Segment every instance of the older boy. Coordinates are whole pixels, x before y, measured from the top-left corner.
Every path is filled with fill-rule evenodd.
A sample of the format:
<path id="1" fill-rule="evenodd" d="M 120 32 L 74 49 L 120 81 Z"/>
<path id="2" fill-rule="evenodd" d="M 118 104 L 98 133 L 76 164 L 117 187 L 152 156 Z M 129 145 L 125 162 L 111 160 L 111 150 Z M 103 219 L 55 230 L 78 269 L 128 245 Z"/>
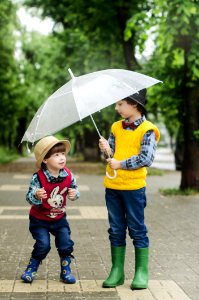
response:
<path id="1" fill-rule="evenodd" d="M 106 203 L 108 211 L 110 229 L 108 231 L 111 245 L 112 265 L 111 271 L 107 279 L 103 283 L 103 287 L 113 287 L 123 284 L 125 279 L 124 270 L 124 266 L 126 243 L 126 229 L 128 228 L 129 235 L 133 242 L 135 249 L 135 274 L 131 286 L 132 289 L 143 289 L 148 287 L 148 268 L 149 240 L 147 236 L 147 229 L 144 220 L 144 209 L 146 206 L 146 196 L 145 192 L 146 180 L 146 167 L 151 165 L 155 156 L 156 142 L 160 139 L 160 134 L 157 127 L 145 119 L 145 103 L 146 89 L 139 91 L 139 94 L 134 94 L 116 103 L 116 110 L 124 119 L 114 123 L 111 130 L 111 134 L 108 141 L 103 138 L 100 139 L 99 144 L 101 151 L 105 152 L 110 157 L 114 157 L 108 159 L 107 174 L 112 176 L 105 176 L 104 184 L 106 188 Z M 114 179 L 113 170 L 117 170 L 117 174 Z"/>

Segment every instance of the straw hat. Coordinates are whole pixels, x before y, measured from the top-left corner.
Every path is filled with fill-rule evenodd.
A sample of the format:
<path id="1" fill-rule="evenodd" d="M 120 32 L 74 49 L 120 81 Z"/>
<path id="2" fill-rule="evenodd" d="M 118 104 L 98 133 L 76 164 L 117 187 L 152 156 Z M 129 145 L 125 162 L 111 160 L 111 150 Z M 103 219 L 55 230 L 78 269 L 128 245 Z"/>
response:
<path id="1" fill-rule="evenodd" d="M 67 140 L 59 140 L 53 136 L 48 136 L 43 138 L 36 144 L 36 145 L 34 149 L 34 153 L 36 160 L 36 165 L 39 169 L 41 166 L 41 164 L 44 158 L 50 149 L 57 144 L 60 143 L 64 144 L 66 149 L 66 154 L 69 152 L 70 148 L 70 142 Z"/>

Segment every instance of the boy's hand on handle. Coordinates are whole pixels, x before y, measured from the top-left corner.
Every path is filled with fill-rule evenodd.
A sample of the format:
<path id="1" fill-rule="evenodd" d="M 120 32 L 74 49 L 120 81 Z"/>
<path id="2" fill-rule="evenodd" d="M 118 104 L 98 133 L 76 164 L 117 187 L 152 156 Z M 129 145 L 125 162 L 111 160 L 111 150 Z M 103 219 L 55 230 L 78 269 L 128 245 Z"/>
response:
<path id="1" fill-rule="evenodd" d="M 100 150 L 106 154 L 109 158 L 107 159 L 106 160 L 111 168 L 114 170 L 114 174 L 113 176 L 106 172 L 106 176 L 111 179 L 114 179 L 117 175 L 117 174 L 115 170 L 121 168 L 120 161 L 119 161 L 110 157 L 114 156 L 113 155 L 112 150 L 108 142 L 105 138 L 101 136 L 101 138 L 99 140 L 99 146 Z"/>
<path id="2" fill-rule="evenodd" d="M 38 189 L 35 194 L 37 198 L 41 199 L 39 200 L 46 199 L 47 198 L 47 194 L 44 188 L 43 187 L 39 189 Z"/>
<path id="3" fill-rule="evenodd" d="M 117 169 L 121 169 L 121 165 L 120 161 L 113 158 L 110 158 L 106 160 L 108 163 L 108 164 L 110 167 L 111 168 L 115 170 Z"/>
<path id="4" fill-rule="evenodd" d="M 112 154 L 112 152 L 108 142 L 104 137 L 101 137 L 99 140 L 99 147 L 101 151 L 106 153 L 107 155 L 111 156 Z"/>

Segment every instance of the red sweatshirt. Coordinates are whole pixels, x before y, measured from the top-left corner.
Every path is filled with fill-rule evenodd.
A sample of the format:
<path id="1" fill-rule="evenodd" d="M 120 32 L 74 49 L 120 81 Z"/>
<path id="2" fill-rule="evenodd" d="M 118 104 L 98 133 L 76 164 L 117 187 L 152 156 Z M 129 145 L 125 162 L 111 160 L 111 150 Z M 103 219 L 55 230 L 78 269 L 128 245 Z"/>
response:
<path id="1" fill-rule="evenodd" d="M 41 220 L 52 221 L 58 220 L 64 216 L 65 212 L 66 201 L 66 197 L 68 192 L 68 188 L 70 187 L 72 175 L 69 169 L 65 168 L 65 169 L 68 174 L 68 176 L 64 178 L 65 179 L 61 182 L 54 183 L 48 182 L 48 181 L 45 175 L 41 169 L 37 172 L 41 185 L 45 190 L 47 194 L 47 198 L 43 199 L 42 200 L 42 204 L 39 206 L 33 205 L 30 210 L 30 215 Z"/>

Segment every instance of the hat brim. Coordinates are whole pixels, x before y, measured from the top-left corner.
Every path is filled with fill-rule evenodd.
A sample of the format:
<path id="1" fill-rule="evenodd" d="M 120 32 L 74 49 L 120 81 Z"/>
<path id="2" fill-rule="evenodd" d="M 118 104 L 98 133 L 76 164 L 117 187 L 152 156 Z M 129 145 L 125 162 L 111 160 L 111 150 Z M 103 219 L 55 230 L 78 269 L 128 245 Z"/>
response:
<path id="1" fill-rule="evenodd" d="M 140 100 L 135 97 L 134 98 L 132 94 L 131 96 L 127 97 L 133 100 L 139 104 L 146 110 L 145 105 L 139 101 Z"/>
<path id="2" fill-rule="evenodd" d="M 54 141 L 46 147 L 42 153 L 39 158 L 36 162 L 36 166 L 39 168 L 41 168 L 41 163 L 42 163 L 44 158 L 50 149 L 57 144 L 61 143 L 65 145 L 66 151 L 65 149 L 66 155 L 70 150 L 70 142 L 67 140 L 57 140 L 59 141 Z"/>

